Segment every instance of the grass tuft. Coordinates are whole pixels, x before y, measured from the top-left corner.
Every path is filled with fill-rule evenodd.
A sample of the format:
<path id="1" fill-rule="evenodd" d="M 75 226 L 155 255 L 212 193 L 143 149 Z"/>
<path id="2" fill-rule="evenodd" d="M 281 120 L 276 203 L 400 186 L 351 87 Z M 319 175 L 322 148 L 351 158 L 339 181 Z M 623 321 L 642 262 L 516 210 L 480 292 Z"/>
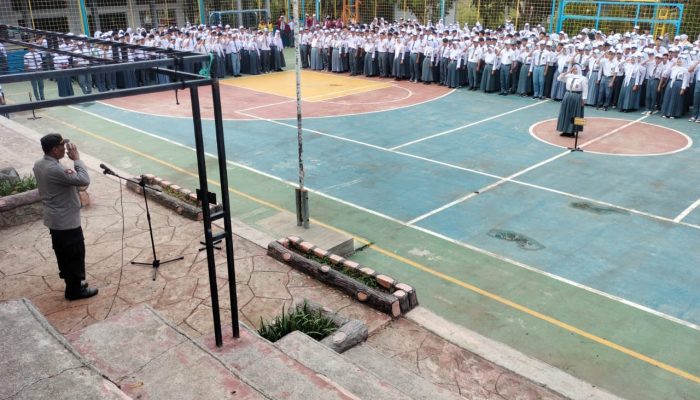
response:
<path id="1" fill-rule="evenodd" d="M 280 339 L 287 334 L 297 330 L 303 332 L 316 340 L 320 340 L 330 335 L 338 329 L 335 325 L 329 318 L 323 316 L 320 310 L 317 311 L 311 310 L 306 300 L 303 305 L 290 312 L 285 312 L 284 307 L 282 314 L 278 316 L 270 323 L 265 323 L 262 318 L 260 328 L 258 332 L 261 336 L 270 341 L 274 342 Z"/>

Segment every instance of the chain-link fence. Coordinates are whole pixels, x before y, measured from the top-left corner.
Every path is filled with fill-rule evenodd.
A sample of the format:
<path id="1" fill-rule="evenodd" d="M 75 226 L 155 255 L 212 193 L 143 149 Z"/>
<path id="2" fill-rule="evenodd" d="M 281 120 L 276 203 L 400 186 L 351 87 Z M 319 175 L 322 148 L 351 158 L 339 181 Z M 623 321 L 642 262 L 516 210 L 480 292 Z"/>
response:
<path id="1" fill-rule="evenodd" d="M 552 31 L 564 30 L 571 34 L 585 27 L 600 30 L 622 32 L 632 30 L 636 24 L 641 31 L 648 30 L 656 35 L 685 33 L 694 39 L 700 32 L 700 0 L 693 0 L 661 2 L 647 0 L 635 2 L 628 1 L 554 0 L 299 0 L 301 18 L 305 24 L 337 27 L 355 23 L 371 23 L 376 17 L 391 21 L 415 19 L 424 24 L 437 23 L 442 18 L 445 25 L 455 24 L 472 26 L 478 22 L 485 28 L 496 28 L 509 20 L 520 30 L 526 22 L 532 27 L 539 24 Z M 292 11 L 292 0 L 0 0 L 0 23 L 53 31 L 92 35 L 97 31 L 101 32 L 140 28 L 146 29 L 194 24 L 218 24 L 235 26 L 262 27 L 268 21 L 272 30 L 281 16 L 290 22 Z"/>

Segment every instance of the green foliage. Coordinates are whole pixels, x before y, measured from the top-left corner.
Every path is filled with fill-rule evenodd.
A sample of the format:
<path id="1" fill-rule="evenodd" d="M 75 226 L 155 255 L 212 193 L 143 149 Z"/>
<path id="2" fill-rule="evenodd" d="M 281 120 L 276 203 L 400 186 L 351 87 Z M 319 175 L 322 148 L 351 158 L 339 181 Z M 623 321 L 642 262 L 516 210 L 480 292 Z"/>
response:
<path id="1" fill-rule="evenodd" d="M 367 286 L 371 288 L 383 290 L 383 288 L 377 283 L 375 278 L 367 275 L 357 270 L 351 269 L 344 267 L 340 267 L 332 263 L 327 259 L 318 257 L 312 254 L 311 255 L 307 255 L 309 259 L 311 259 L 319 263 L 327 265 L 339 272 Z"/>
<path id="2" fill-rule="evenodd" d="M 4 181 L 0 181 L 0 197 L 5 196 L 11 195 L 24 192 L 38 188 L 35 177 L 31 175 L 28 176 L 22 177 L 19 181 L 15 182 Z"/>
<path id="3" fill-rule="evenodd" d="M 258 333 L 267 340 L 274 342 L 280 339 L 287 334 L 297 330 L 308 335 L 316 340 L 320 340 L 328 336 L 338 329 L 330 319 L 322 315 L 321 310 L 317 311 L 311 310 L 306 300 L 303 305 L 290 312 L 286 312 L 283 306 L 282 314 L 276 317 L 271 323 L 266 324 L 261 317 L 261 324 Z"/>
<path id="4" fill-rule="evenodd" d="M 170 186 L 162 188 L 163 192 L 184 202 L 191 205 L 198 206 L 199 206 L 198 202 L 196 201 L 191 200 L 190 198 L 179 191 L 175 190 L 174 191 Z"/>

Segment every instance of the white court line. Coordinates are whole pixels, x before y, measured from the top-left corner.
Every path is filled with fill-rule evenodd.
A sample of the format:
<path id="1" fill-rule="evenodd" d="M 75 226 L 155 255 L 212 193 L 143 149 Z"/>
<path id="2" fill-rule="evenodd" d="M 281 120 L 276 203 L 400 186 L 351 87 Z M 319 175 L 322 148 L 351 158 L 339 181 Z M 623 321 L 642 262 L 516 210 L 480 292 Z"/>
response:
<path id="1" fill-rule="evenodd" d="M 538 163 L 515 173 L 496 182 L 486 186 L 476 191 L 433 210 L 419 216 L 407 222 L 411 225 L 441 212 L 447 209 L 464 202 L 480 194 L 497 187 L 517 177 L 549 163 L 571 153 L 572 152 L 568 150 Z M 580 147 L 584 147 L 610 136 L 617 132 L 642 120 L 649 116 L 643 116 L 609 132 L 580 145 Z"/>
<path id="2" fill-rule="evenodd" d="M 664 222 L 676 223 L 681 225 L 700 230 L 700 225 L 674 221 L 673 219 L 618 205 L 559 190 L 517 180 L 513 179 L 525 172 L 522 172 L 505 177 L 472 169 L 400 151 L 395 151 L 376 145 L 356 140 L 330 134 L 307 128 L 303 128 L 304 131 L 339 140 L 367 147 L 386 152 L 404 156 L 411 158 L 438 165 L 496 179 L 500 181 L 508 182 L 561 195 L 580 200 L 598 204 L 603 206 L 610 207 Z M 242 115 L 249 115 L 255 119 L 295 129 L 297 129 L 296 125 L 247 114 Z M 494 183 L 479 191 L 480 193 L 493 188 Z M 555 156 L 553 156 L 558 158 L 571 152 L 567 151 Z M 476 193 L 466 195 L 470 198 Z M 527 170 L 533 169 L 534 166 Z"/>
<path id="3" fill-rule="evenodd" d="M 693 141 L 691 137 L 681 131 L 661 125 L 648 122 L 641 122 L 639 123 L 651 126 L 674 132 L 684 137 L 687 142 L 685 146 L 668 152 L 662 153 L 632 154 L 620 154 L 604 152 L 598 152 L 589 150 L 586 152 L 593 154 L 599 154 L 608 156 L 627 157 L 646 157 L 665 156 L 685 151 L 693 145 Z M 535 139 L 545 144 L 556 147 L 563 148 L 568 148 L 568 146 L 560 145 L 550 142 L 534 133 L 534 127 L 545 122 L 554 121 L 557 119 L 549 119 L 537 122 L 531 125 L 528 130 L 530 135 Z M 627 119 L 609 117 L 590 117 L 597 120 L 601 119 L 619 121 L 631 121 Z"/>
<path id="4" fill-rule="evenodd" d="M 477 121 L 455 128 L 454 128 L 441 132 L 422 138 L 411 141 L 394 147 L 390 148 L 390 150 L 394 150 L 427 140 L 431 139 L 473 126 L 495 119 L 520 111 L 526 109 L 540 105 L 548 102 L 550 100 L 546 100 L 512 110 L 496 115 Z"/>
<path id="5" fill-rule="evenodd" d="M 699 206 L 700 206 L 700 198 L 699 198 L 692 204 L 672 220 L 675 222 L 679 223 Z"/>
<path id="6" fill-rule="evenodd" d="M 413 229 L 473 251 L 490 256 L 502 261 L 579 288 L 612 300 L 616 301 L 667 320 L 692 329 L 700 331 L 700 325 L 695 324 L 625 299 L 550 273 L 498 254 L 457 240 L 419 226 L 409 225 L 405 222 L 377 211 L 366 208 L 307 187 L 309 191 L 317 195 L 395 223 L 402 226 Z M 172 140 L 128 125 L 73 106 L 68 107 L 106 121 L 186 149 L 196 152 L 196 149 Z M 227 164 L 235 166 L 258 174 L 296 188 L 298 183 L 289 181 L 245 165 L 228 160 L 226 160 Z M 207 156 L 216 159 L 216 155 L 205 152 Z"/>

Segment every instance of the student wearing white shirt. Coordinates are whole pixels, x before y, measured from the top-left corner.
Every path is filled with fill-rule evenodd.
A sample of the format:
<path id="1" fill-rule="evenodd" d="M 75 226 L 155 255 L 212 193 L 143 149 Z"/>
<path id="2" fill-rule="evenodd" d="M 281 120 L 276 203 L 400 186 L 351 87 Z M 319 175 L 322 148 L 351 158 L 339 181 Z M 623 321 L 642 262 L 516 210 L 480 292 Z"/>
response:
<path id="1" fill-rule="evenodd" d="M 670 72 L 664 95 L 661 111 L 662 117 L 673 119 L 682 116 L 684 112 L 684 101 L 683 97 L 689 85 L 689 74 L 688 70 L 684 65 L 683 59 L 679 57 Z"/>
<path id="2" fill-rule="evenodd" d="M 39 52 L 34 48 L 29 48 L 23 59 L 24 63 L 24 72 L 36 72 L 42 70 L 42 58 Z M 31 79 L 31 84 L 33 91 L 35 100 L 44 100 L 44 79 Z"/>
<path id="3" fill-rule="evenodd" d="M 558 76 L 558 81 L 564 83 L 566 90 L 560 109 L 557 125 L 557 131 L 561 131 L 561 136 L 570 137 L 574 137 L 574 129 L 573 118 L 582 118 L 584 115 L 584 104 L 587 97 L 588 89 L 588 78 L 582 75 L 582 67 L 578 64 L 574 64 L 567 72 L 563 73 Z"/>
<path id="4" fill-rule="evenodd" d="M 501 65 L 500 72 L 500 91 L 499 95 L 504 95 L 504 96 L 509 94 L 511 79 L 511 70 L 512 64 L 514 60 L 514 51 L 510 42 L 507 42 L 498 54 L 499 60 L 499 64 Z"/>
<path id="5" fill-rule="evenodd" d="M 700 123 L 700 60 L 696 60 L 689 69 L 689 73 L 694 74 L 695 82 L 693 97 L 693 107 L 691 117 L 688 121 L 693 122 Z"/>
<path id="6" fill-rule="evenodd" d="M 624 76 L 617 104 L 618 111 L 623 112 L 628 112 L 634 110 L 638 107 L 636 100 L 638 96 L 639 86 L 637 81 L 638 77 L 638 72 L 639 66 L 637 65 L 635 57 L 629 57 L 621 68 L 624 68 Z"/>
<path id="7" fill-rule="evenodd" d="M 612 97 L 613 93 L 612 88 L 616 73 L 616 67 L 617 63 L 614 59 L 614 54 L 613 50 L 608 50 L 608 52 L 600 62 L 600 69 L 598 77 L 598 98 L 597 109 L 603 107 L 606 112 L 612 101 Z"/>
<path id="8" fill-rule="evenodd" d="M 544 99 L 544 86 L 546 73 L 548 68 L 547 61 L 549 54 L 545 47 L 545 41 L 541 40 L 538 44 L 539 48 L 533 52 L 533 58 L 529 73 L 533 80 L 533 92 L 534 90 L 533 98 L 538 99 Z"/>

